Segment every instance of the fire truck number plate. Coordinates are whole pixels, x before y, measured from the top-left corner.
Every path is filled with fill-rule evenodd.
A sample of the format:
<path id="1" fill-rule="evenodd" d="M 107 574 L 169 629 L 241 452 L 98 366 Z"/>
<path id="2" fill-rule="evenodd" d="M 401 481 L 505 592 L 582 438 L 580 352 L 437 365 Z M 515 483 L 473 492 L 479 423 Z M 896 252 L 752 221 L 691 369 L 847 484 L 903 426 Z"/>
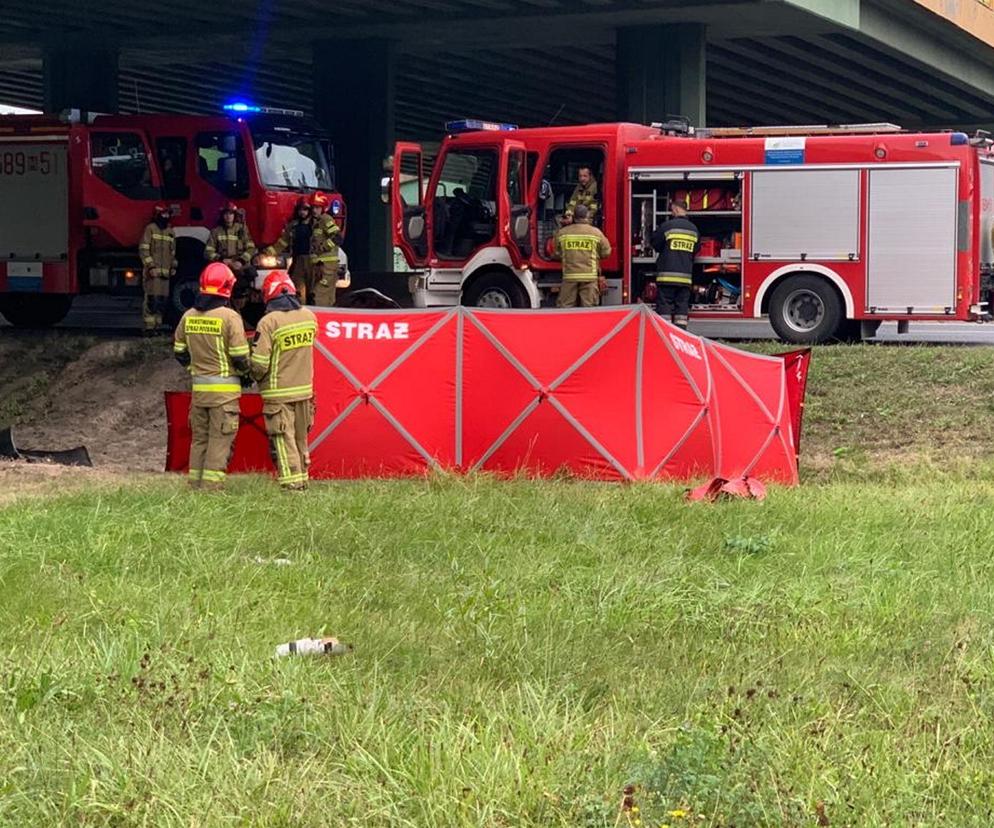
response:
<path id="1" fill-rule="evenodd" d="M 59 155 L 47 149 L 37 148 L 9 150 L 0 149 L 0 176 L 9 177 L 17 177 L 33 175 L 47 176 L 59 173 Z"/>

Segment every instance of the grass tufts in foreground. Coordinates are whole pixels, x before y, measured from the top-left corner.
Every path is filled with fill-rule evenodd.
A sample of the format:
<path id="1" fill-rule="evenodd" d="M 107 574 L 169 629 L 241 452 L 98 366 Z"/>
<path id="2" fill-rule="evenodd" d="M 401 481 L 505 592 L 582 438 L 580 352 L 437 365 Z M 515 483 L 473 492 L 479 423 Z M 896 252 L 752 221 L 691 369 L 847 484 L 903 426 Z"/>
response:
<path id="1" fill-rule="evenodd" d="M 768 502 L 687 506 L 680 488 L 440 479 L 399 483 L 323 484 L 301 497 L 280 496 L 268 480 L 237 479 L 226 496 L 194 496 L 171 478 L 51 499 L 25 498 L 0 511 L 0 825 L 518 826 L 711 825 L 991 825 L 994 784 L 994 600 L 989 536 L 994 468 L 965 482 L 952 475 L 937 481 L 832 483 L 772 492 Z M 277 643 L 324 632 L 356 644 L 354 656 L 273 661 Z M 618 814 L 626 784 L 639 810 Z"/>

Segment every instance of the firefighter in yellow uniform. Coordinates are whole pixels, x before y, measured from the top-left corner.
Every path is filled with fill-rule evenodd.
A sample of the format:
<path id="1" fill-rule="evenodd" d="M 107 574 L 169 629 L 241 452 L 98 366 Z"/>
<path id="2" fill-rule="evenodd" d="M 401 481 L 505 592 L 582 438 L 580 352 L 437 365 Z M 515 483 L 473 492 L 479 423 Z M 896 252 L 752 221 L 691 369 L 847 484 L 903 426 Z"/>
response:
<path id="1" fill-rule="evenodd" d="M 154 207 L 152 222 L 146 226 L 139 244 L 139 253 L 143 266 L 143 319 L 146 332 L 151 332 L 161 327 L 170 294 L 170 279 L 175 275 L 177 266 L 175 233 L 171 226 L 171 209 L 165 205 L 159 204 Z"/>
<path id="2" fill-rule="evenodd" d="M 294 282 L 285 271 L 275 270 L 267 276 L 263 286 L 263 298 L 266 303 L 266 313 L 258 323 L 251 361 L 251 374 L 259 385 L 263 401 L 263 410 L 270 447 L 280 486 L 288 490 L 301 490 L 307 487 L 309 461 L 308 436 L 314 416 L 313 389 L 313 346 L 317 329 L 316 317 L 310 310 L 302 307 L 297 297 Z"/>
<path id="3" fill-rule="evenodd" d="M 272 255 L 282 255 L 288 251 L 292 257 L 289 274 L 294 284 L 300 302 L 306 304 L 311 300 L 313 270 L 311 258 L 311 240 L 313 228 L 311 205 L 301 197 L 296 203 L 294 214 L 286 224 L 277 242 L 265 251 Z"/>
<path id="4" fill-rule="evenodd" d="M 599 303 L 601 274 L 600 260 L 611 254 L 611 246 L 607 238 L 600 230 L 589 223 L 588 207 L 580 203 L 575 209 L 574 222 L 558 229 L 554 238 L 554 256 L 562 262 L 563 279 L 557 302 L 558 308 L 571 308 L 578 304 L 582 307 L 594 307 Z"/>
<path id="5" fill-rule="evenodd" d="M 569 223 L 574 220 L 576 207 L 582 204 L 587 208 L 590 223 L 595 221 L 598 209 L 598 190 L 597 183 L 593 176 L 592 170 L 588 167 L 581 167 L 578 172 L 578 182 L 564 211 L 564 223 Z"/>
<path id="6" fill-rule="evenodd" d="M 248 291 L 254 283 L 257 271 L 251 266 L 251 261 L 257 249 L 240 211 L 234 203 L 228 203 L 220 211 L 218 223 L 211 231 L 205 250 L 205 257 L 208 262 L 219 261 L 231 268 L 236 278 L 236 288 L 233 295 L 233 305 L 237 308 L 243 305 Z"/>
<path id="7" fill-rule="evenodd" d="M 178 361 L 188 368 L 192 376 L 192 392 L 190 418 L 192 437 L 189 468 L 189 482 L 193 487 L 222 488 L 239 422 L 239 404 L 243 377 L 249 374 L 249 349 L 241 317 L 228 305 L 236 278 L 227 266 L 220 262 L 207 265 L 200 277 L 200 293 L 193 308 L 186 311 L 175 331 L 174 353 Z"/>
<path id="8" fill-rule="evenodd" d="M 333 217 L 326 212 L 330 202 L 328 196 L 322 192 L 316 192 L 311 199 L 312 215 L 311 255 L 313 271 L 313 293 L 311 304 L 324 307 L 331 307 L 335 305 L 339 263 L 339 245 L 341 234 L 340 227 Z"/>

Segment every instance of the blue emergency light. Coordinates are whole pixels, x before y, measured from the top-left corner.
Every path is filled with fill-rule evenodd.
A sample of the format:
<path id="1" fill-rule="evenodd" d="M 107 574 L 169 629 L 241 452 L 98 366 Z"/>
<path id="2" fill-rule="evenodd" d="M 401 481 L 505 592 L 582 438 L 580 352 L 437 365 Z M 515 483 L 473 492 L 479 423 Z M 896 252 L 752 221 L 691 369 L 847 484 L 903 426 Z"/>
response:
<path id="1" fill-rule="evenodd" d="M 512 131 L 518 129 L 517 124 L 484 121 L 477 119 L 462 119 L 445 123 L 445 131 L 450 134 L 474 131 Z"/>
<path id="2" fill-rule="evenodd" d="M 262 107 L 243 102 L 237 101 L 222 105 L 223 110 L 228 112 L 241 113 L 258 113 L 262 112 Z"/>

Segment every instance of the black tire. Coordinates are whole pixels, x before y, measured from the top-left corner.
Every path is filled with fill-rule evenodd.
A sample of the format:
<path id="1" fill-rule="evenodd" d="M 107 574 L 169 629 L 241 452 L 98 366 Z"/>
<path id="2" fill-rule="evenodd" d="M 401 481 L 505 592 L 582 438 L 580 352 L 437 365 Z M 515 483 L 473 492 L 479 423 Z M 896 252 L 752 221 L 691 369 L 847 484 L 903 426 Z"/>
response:
<path id="1" fill-rule="evenodd" d="M 491 308 L 526 308 L 530 307 L 526 292 L 513 274 L 501 271 L 492 271 L 481 274 L 463 292 L 463 304 L 467 306 Z"/>
<path id="2" fill-rule="evenodd" d="M 165 320 L 169 325 L 174 326 L 178 323 L 183 313 L 192 306 L 199 292 L 199 281 L 186 279 L 182 280 L 178 279 L 172 281 Z"/>
<path id="3" fill-rule="evenodd" d="M 840 335 L 845 320 L 842 299 L 831 284 L 819 276 L 805 273 L 789 277 L 775 287 L 769 303 L 769 317 L 771 325 L 781 340 L 795 344 L 817 344 L 831 341 Z"/>
<path id="4" fill-rule="evenodd" d="M 0 296 L 0 312 L 10 324 L 16 327 L 49 327 L 62 321 L 68 313 L 72 304 L 73 296 L 68 294 L 30 294 L 10 293 Z"/>

